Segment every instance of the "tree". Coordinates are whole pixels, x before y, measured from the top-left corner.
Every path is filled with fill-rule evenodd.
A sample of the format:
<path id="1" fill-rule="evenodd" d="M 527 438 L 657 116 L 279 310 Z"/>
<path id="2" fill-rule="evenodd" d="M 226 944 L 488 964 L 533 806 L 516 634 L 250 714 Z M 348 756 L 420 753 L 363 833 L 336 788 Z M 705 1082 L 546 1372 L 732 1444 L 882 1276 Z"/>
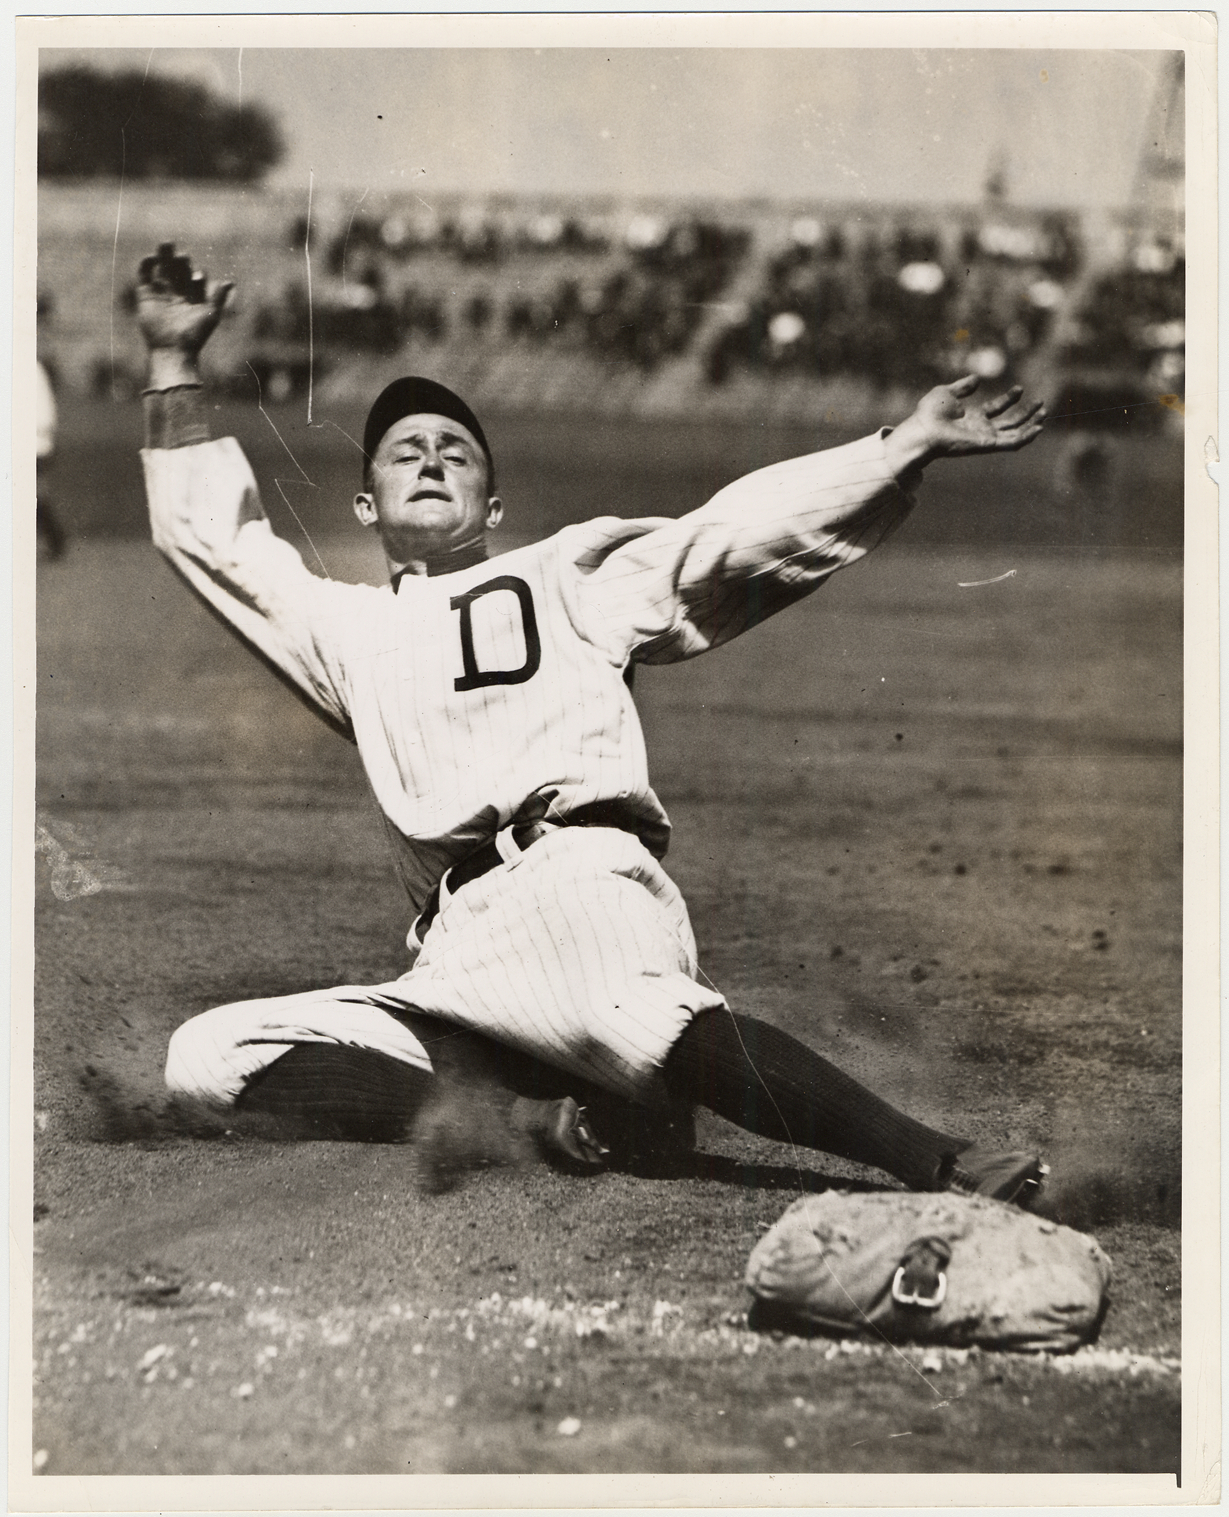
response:
<path id="1" fill-rule="evenodd" d="M 86 66 L 73 66 L 46 73 L 39 82 L 38 174 L 52 178 L 130 177 L 252 182 L 280 160 L 283 152 L 282 138 L 272 117 L 260 106 L 237 106 L 215 96 L 197 82 L 132 71 L 106 74 Z"/>

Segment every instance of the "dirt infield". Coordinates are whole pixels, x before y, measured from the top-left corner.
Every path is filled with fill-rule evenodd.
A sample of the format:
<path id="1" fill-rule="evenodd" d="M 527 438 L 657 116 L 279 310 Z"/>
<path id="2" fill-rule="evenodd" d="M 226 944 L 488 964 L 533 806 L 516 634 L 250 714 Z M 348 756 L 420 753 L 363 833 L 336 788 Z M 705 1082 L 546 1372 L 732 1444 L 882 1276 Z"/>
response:
<path id="1" fill-rule="evenodd" d="M 677 829 L 669 863 L 691 906 L 704 967 L 733 1003 L 808 1039 L 921 1116 L 983 1140 L 1043 1143 L 1055 1168 L 1052 1214 L 1094 1232 L 1115 1263 L 1114 1301 L 1098 1347 L 1061 1362 L 814 1341 L 748 1332 L 741 1278 L 750 1247 L 801 1188 L 884 1178 L 813 1153 L 800 1156 L 702 1117 L 698 1157 L 683 1175 L 570 1177 L 542 1169 L 480 1173 L 451 1196 L 421 1195 L 406 1148 L 158 1138 L 112 1143 L 86 1087 L 113 1076 L 157 1101 L 166 1037 L 183 1017 L 229 999 L 396 974 L 405 913 L 354 751 L 313 720 L 195 604 L 145 544 L 108 535 L 80 539 L 39 577 L 39 866 L 37 909 L 34 1449 L 46 1474 L 584 1471 L 1173 1471 L 1178 1467 L 1181 967 L 1181 581 L 1179 560 L 1166 552 L 918 547 L 906 531 L 878 556 L 737 644 L 686 667 L 642 671 L 636 683 L 656 782 Z M 334 573 L 370 566 L 360 551 L 333 540 L 319 544 Z"/>

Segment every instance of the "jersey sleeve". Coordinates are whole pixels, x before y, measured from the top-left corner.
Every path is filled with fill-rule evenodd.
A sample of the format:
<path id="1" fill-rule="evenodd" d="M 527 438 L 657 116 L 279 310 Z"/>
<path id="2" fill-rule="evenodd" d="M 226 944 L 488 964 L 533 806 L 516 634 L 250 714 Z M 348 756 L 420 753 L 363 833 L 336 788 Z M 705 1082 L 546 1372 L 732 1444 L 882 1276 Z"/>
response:
<path id="1" fill-rule="evenodd" d="M 865 556 L 896 528 L 912 508 L 913 496 L 887 463 L 885 430 L 857 442 L 773 465 L 734 481 L 697 510 L 678 519 L 644 524 L 644 530 L 617 543 L 585 577 L 591 629 L 614 654 L 647 663 L 680 661 L 722 644 L 810 593 L 835 571 Z"/>
<path id="2" fill-rule="evenodd" d="M 154 544 L 193 591 L 319 715 L 343 735 L 353 738 L 346 692 L 344 637 L 350 594 L 361 593 L 362 587 L 335 584 L 312 575 L 293 546 L 275 536 L 264 512 L 249 463 L 234 437 L 184 447 L 143 450 L 142 456 Z"/>

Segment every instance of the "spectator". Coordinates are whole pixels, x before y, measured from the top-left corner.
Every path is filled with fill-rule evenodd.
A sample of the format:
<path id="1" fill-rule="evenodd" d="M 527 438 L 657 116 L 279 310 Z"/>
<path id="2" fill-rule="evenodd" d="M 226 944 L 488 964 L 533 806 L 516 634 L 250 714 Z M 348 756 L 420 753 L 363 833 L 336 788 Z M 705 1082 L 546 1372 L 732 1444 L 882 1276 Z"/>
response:
<path id="1" fill-rule="evenodd" d="M 66 545 L 66 538 L 45 489 L 46 479 L 53 464 L 56 450 L 58 418 L 56 403 L 50 375 L 40 359 L 36 364 L 36 529 L 39 542 L 43 545 L 48 558 L 54 560 L 62 556 Z"/>

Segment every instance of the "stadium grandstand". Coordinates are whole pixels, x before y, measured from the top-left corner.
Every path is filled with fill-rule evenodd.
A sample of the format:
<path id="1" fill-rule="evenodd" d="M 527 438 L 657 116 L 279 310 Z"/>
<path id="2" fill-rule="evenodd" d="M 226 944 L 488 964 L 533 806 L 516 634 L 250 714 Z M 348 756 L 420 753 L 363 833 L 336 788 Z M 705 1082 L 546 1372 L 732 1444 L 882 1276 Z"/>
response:
<path id="1" fill-rule="evenodd" d="M 981 206 L 955 208 L 749 202 L 712 205 L 493 197 L 484 200 L 318 194 L 308 219 L 304 196 L 247 187 L 144 183 L 126 186 L 117 218 L 116 190 L 94 182 L 41 184 L 39 290 L 54 311 L 57 381 L 69 390 L 119 398 L 137 393 L 140 369 L 134 325 L 123 317 L 138 257 L 173 235 L 217 276 L 237 279 L 241 295 L 216 344 L 215 369 L 233 396 L 278 403 L 312 393 L 323 402 L 368 393 L 384 379 L 412 367 L 436 374 L 490 408 L 671 416 L 760 415 L 785 422 L 833 410 L 849 420 L 882 415 L 894 397 L 972 370 L 997 385 L 1020 381 L 1047 393 L 1059 412 L 1093 428 L 1176 426 L 1183 389 L 1184 253 L 1180 220 L 1135 209 L 1099 216 L 1016 207 L 990 193 Z"/>

